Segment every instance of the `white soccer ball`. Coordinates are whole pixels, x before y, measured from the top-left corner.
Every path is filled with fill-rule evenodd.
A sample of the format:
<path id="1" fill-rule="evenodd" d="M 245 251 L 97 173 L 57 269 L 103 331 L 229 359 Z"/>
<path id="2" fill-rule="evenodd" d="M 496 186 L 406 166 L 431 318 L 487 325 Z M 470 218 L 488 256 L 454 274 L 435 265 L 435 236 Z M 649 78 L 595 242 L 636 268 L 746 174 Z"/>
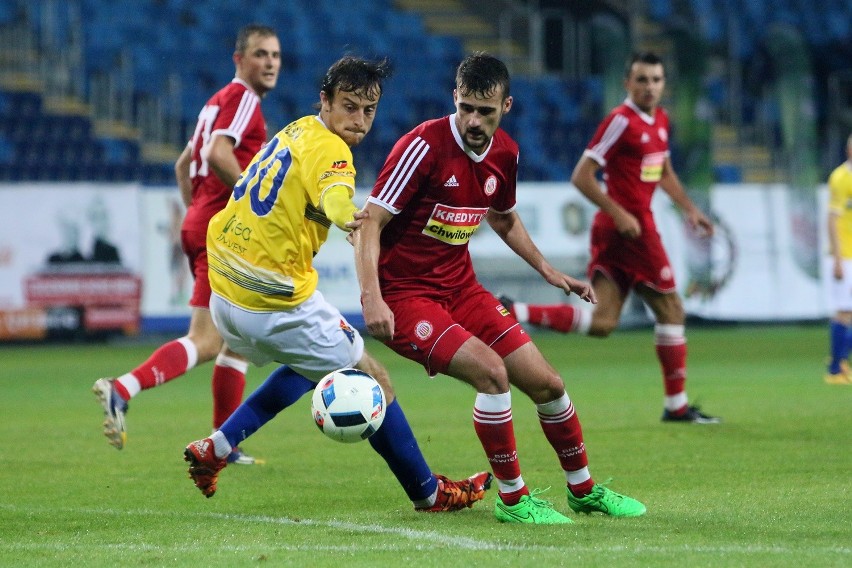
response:
<path id="1" fill-rule="evenodd" d="M 313 392 L 311 408 L 313 419 L 321 431 L 333 440 L 346 443 L 353 443 L 367 438 L 377 431 L 384 419 L 386 408 L 386 397 L 382 388 L 372 376 L 360 370 L 352 368 L 345 368 L 330 373 L 321 379 Z"/>

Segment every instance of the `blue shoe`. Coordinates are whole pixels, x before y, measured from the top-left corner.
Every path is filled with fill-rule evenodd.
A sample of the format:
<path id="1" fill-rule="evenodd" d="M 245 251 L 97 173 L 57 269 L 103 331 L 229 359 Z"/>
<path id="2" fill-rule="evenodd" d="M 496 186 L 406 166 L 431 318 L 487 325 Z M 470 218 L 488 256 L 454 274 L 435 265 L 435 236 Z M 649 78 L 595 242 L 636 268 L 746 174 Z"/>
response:
<path id="1" fill-rule="evenodd" d="M 104 434 L 108 439 L 110 444 L 120 450 L 126 442 L 126 426 L 125 415 L 128 410 L 128 404 L 115 390 L 113 386 L 114 379 L 102 378 L 95 382 L 92 389 L 103 408 L 105 418 L 103 423 Z"/>

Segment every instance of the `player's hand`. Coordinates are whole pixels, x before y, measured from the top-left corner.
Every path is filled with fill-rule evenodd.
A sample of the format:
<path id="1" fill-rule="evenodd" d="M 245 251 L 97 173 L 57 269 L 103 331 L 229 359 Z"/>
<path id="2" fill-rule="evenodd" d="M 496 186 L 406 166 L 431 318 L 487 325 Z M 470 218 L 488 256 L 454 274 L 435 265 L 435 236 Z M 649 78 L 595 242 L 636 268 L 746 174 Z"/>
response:
<path id="1" fill-rule="evenodd" d="M 353 220 L 347 222 L 344 226 L 350 230 L 347 235 L 346 239 L 349 244 L 354 246 L 354 236 L 353 231 L 358 229 L 361 225 L 363 220 L 369 217 L 369 213 L 364 210 L 360 210 L 353 213 Z"/>
<path id="2" fill-rule="evenodd" d="M 570 288 L 569 293 L 573 292 L 575 294 L 581 299 L 592 304 L 597 304 L 597 299 L 591 284 L 585 281 L 579 280 L 569 277 L 567 277 Z"/>
<path id="3" fill-rule="evenodd" d="M 362 301 L 362 307 L 365 324 L 366 329 L 371 336 L 380 341 L 385 342 L 389 341 L 393 338 L 394 332 L 394 314 L 387 305 L 380 297 L 372 300 Z"/>
<path id="4" fill-rule="evenodd" d="M 566 274 L 559 272 L 554 272 L 554 274 L 546 276 L 547 282 L 554 286 L 562 289 L 566 295 L 575 294 L 584 301 L 596 304 L 597 300 L 592 286 L 587 282 L 573 278 Z"/>
<path id="5" fill-rule="evenodd" d="M 360 210 L 353 213 L 353 219 L 345 224 L 346 229 L 354 230 L 360 227 L 363 219 L 369 218 L 369 213 L 364 210 Z"/>
<path id="6" fill-rule="evenodd" d="M 618 212 L 613 218 L 616 228 L 620 235 L 631 240 L 637 238 L 641 235 L 642 231 L 641 225 L 635 216 L 624 210 Z"/>
<path id="7" fill-rule="evenodd" d="M 704 238 L 711 237 L 714 233 L 714 226 L 711 220 L 699 210 L 694 210 L 688 214 L 687 218 L 690 225 L 699 237 Z"/>
<path id="8" fill-rule="evenodd" d="M 833 278 L 839 281 L 843 280 L 844 271 L 843 270 L 843 264 L 842 259 L 835 259 L 833 265 Z"/>

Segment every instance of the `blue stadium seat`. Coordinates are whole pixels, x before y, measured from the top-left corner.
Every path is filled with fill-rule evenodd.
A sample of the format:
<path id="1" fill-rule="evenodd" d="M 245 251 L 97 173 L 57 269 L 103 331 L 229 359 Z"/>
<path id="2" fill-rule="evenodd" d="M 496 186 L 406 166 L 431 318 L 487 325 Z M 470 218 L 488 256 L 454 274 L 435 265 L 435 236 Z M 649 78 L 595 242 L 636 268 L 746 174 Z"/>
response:
<path id="1" fill-rule="evenodd" d="M 16 145 L 2 134 L 0 134 L 0 165 L 11 165 L 15 163 L 16 153 L 17 155 Z"/>

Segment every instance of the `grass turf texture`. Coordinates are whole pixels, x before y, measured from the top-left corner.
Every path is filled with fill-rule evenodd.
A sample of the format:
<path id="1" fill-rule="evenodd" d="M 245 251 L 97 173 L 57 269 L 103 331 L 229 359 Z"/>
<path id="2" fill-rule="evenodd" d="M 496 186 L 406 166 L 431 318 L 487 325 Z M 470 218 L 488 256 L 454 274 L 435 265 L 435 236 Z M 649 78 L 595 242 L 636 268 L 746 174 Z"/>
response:
<path id="1" fill-rule="evenodd" d="M 852 388 L 822 384 L 827 332 L 824 326 L 750 327 L 690 328 L 689 394 L 725 422 L 717 426 L 662 424 L 660 379 L 650 330 L 621 331 L 605 341 L 541 332 L 535 342 L 564 377 L 583 424 L 592 473 L 599 482 L 613 476 L 612 488 L 643 500 L 649 514 L 635 520 L 573 514 L 565 503 L 563 475 L 541 432 L 531 402 L 515 392 L 514 419 L 524 477 L 530 487 L 553 487 L 545 496 L 577 523 L 555 527 L 501 525 L 493 517 L 495 489 L 475 508 L 452 514 L 416 514 L 382 461 L 365 442 L 348 446 L 328 440 L 311 424 L 308 395 L 243 444 L 250 454 L 267 459 L 265 466 L 230 466 L 222 472 L 216 497 L 205 500 L 187 477 L 181 451 L 186 443 L 210 433 L 209 364 L 166 386 L 140 394 L 130 405 L 127 446 L 120 452 L 109 446 L 100 431 L 101 411 L 89 389 L 95 378 L 125 371 L 148 356 L 155 344 L 0 346 L 0 403 L 5 450 L 0 475 L 0 565 L 192 565 L 251 566 L 268 560 L 270 565 L 425 566 L 847 566 L 852 564 L 850 417 Z M 391 369 L 399 397 L 432 468 L 457 479 L 488 467 L 471 425 L 473 390 L 442 375 L 429 381 L 421 369 L 373 342 L 367 344 Z M 248 390 L 259 384 L 273 367 L 249 370 Z"/>

